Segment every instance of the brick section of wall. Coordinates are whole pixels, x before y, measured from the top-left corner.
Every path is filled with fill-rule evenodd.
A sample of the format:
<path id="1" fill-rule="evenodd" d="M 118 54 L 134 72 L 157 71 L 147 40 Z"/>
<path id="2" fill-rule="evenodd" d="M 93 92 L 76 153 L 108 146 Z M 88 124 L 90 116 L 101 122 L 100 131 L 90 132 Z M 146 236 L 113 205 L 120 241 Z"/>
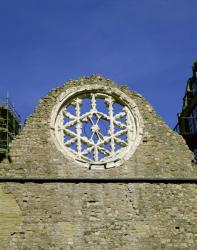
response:
<path id="1" fill-rule="evenodd" d="M 16 198 L 9 190 L 7 193 L 7 189 L 5 185 L 6 184 L 0 184 L 0 249 L 4 250 L 8 246 L 10 239 L 10 235 L 14 235 L 15 231 L 22 221 L 22 214 L 20 209 L 17 203 Z"/>

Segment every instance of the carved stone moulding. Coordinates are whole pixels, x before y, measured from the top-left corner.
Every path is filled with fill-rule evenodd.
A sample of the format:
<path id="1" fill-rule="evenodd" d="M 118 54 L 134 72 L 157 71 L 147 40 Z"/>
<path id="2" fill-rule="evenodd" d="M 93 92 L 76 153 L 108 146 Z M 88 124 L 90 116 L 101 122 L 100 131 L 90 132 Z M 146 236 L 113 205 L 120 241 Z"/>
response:
<path id="1" fill-rule="evenodd" d="M 51 130 L 53 140 L 59 150 L 68 158 L 73 160 L 81 166 L 91 169 L 102 169 L 120 166 L 123 162 L 127 160 L 133 155 L 141 140 L 143 129 L 143 122 L 139 111 L 134 101 L 128 96 L 117 88 L 111 87 L 99 86 L 95 84 L 92 85 L 73 87 L 64 92 L 58 97 L 57 102 L 52 111 L 51 120 Z"/>

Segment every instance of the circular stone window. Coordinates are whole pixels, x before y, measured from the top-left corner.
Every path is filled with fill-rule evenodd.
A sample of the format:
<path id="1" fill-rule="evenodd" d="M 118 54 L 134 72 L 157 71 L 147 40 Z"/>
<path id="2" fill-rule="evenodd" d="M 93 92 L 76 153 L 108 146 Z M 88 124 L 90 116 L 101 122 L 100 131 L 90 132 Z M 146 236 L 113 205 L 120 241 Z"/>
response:
<path id="1" fill-rule="evenodd" d="M 138 109 L 133 101 L 126 95 L 116 88 L 108 90 L 105 88 L 101 89 L 91 86 L 88 89 L 84 87 L 78 88 L 73 88 L 67 93 L 62 93 L 59 98 L 57 104 L 54 108 L 52 114 L 52 121 L 53 137 L 58 148 L 65 156 L 73 159 L 81 165 L 90 169 L 101 169 L 114 167 L 120 165 L 132 155 L 140 142 L 142 133 L 142 120 Z"/>

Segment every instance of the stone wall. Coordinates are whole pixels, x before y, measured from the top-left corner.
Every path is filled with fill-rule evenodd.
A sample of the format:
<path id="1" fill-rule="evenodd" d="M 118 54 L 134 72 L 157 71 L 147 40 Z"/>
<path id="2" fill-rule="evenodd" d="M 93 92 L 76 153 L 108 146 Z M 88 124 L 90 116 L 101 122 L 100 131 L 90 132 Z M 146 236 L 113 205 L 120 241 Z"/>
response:
<path id="1" fill-rule="evenodd" d="M 48 96 L 40 101 L 34 113 L 29 117 L 23 130 L 11 144 L 9 158 L 4 160 L 0 165 L 0 177 L 73 178 L 93 178 L 98 179 L 98 183 L 79 182 L 61 183 L 34 182 L 14 183 L 6 182 L 1 184 L 0 199 L 0 229 L 1 249 L 21 249 L 25 250 L 30 249 L 81 249 L 107 249 L 127 250 L 150 249 L 197 249 L 197 218 L 196 185 L 189 183 L 175 184 L 154 183 L 150 181 L 149 183 L 99 182 L 99 178 L 197 178 L 197 171 L 192 162 L 192 155 L 181 136 L 172 131 L 168 127 L 156 113 L 150 105 L 141 95 L 100 76 L 92 76 L 69 82 L 61 87 L 51 91 Z M 73 160 L 62 154 L 57 148 L 51 135 L 51 128 L 50 124 L 52 110 L 62 92 L 67 91 L 71 88 L 79 88 L 83 85 L 88 86 L 96 86 L 109 89 L 116 88 L 135 101 L 143 119 L 143 136 L 140 144 L 132 157 L 119 167 L 101 170 L 91 170 L 81 167 Z"/>
<path id="2" fill-rule="evenodd" d="M 22 222 L 15 228 L 6 228 L 8 224 L 1 224 L 1 238 L 8 236 L 2 233 L 6 229 L 6 234 L 10 229 L 10 234 L 8 246 L 0 249 L 9 249 L 13 250 L 18 249 L 28 250 L 39 249 L 74 249 L 79 250 L 84 249 L 90 250 L 94 249 L 99 250 L 117 249 L 115 250 L 140 249 L 196 249 L 197 243 L 197 220 L 196 216 L 197 212 L 196 199 L 197 192 L 195 185 L 189 184 L 176 185 L 168 184 L 116 184 L 112 183 L 102 184 L 94 184 L 82 183 L 74 184 L 70 183 L 54 184 L 38 184 L 30 183 L 28 184 L 6 184 L 6 190 L 15 196 L 22 215 Z M 14 223 L 14 218 L 9 219 Z M 15 220 L 20 217 L 17 214 Z"/>

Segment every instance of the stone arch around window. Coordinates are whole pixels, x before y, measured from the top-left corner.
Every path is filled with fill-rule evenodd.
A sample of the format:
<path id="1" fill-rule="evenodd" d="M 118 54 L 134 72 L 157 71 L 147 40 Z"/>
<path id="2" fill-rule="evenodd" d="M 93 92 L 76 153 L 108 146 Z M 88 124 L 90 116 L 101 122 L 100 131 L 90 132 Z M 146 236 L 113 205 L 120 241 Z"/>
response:
<path id="1" fill-rule="evenodd" d="M 91 85 L 88 85 L 72 87 L 68 89 L 59 96 L 51 114 L 51 131 L 53 140 L 58 150 L 62 152 L 64 156 L 73 160 L 81 166 L 90 169 L 105 169 L 119 166 L 125 161 L 131 157 L 140 143 L 143 131 L 143 122 L 139 111 L 134 101 L 128 96 L 116 87 L 98 86 L 96 83 Z"/>

